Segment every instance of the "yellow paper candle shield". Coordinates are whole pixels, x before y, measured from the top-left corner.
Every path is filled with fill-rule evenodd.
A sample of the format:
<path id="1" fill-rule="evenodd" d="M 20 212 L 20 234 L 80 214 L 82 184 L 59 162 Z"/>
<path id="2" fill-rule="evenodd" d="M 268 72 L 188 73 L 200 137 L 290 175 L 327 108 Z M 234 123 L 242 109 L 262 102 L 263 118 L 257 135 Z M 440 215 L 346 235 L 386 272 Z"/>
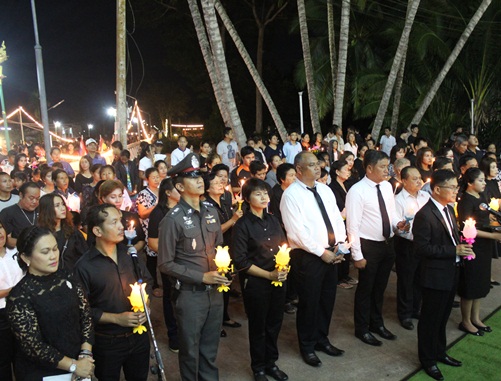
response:
<path id="1" fill-rule="evenodd" d="M 290 252 L 291 248 L 288 248 L 286 243 L 285 245 L 279 246 L 279 250 L 277 254 L 275 256 L 275 261 L 276 263 L 275 268 L 279 271 L 285 271 L 289 272 L 290 270 L 289 261 L 290 263 Z M 272 284 L 277 287 L 281 286 L 283 285 L 281 281 L 272 281 Z"/>
<path id="2" fill-rule="evenodd" d="M 145 299 L 145 303 L 148 301 L 148 296 L 145 291 L 146 283 L 142 283 L 140 286 L 136 281 L 134 284 L 130 284 L 131 289 L 131 293 L 129 297 L 130 302 L 132 307 L 133 312 L 144 312 L 144 307 L 143 302 L 141 296 L 141 288 Z M 133 333 L 141 334 L 147 331 L 146 327 L 144 325 L 140 325 L 133 328 Z"/>
<path id="3" fill-rule="evenodd" d="M 223 246 L 217 246 L 214 261 L 217 267 L 217 271 L 223 275 L 231 271 L 230 262 L 231 264 L 231 258 L 229 254 L 229 246 L 221 247 Z M 225 292 L 229 291 L 229 287 L 225 285 L 221 285 L 217 288 L 219 292 Z"/>
<path id="4" fill-rule="evenodd" d="M 499 211 L 499 199 L 493 198 L 491 198 L 489 205 L 490 208 L 496 211 Z"/>

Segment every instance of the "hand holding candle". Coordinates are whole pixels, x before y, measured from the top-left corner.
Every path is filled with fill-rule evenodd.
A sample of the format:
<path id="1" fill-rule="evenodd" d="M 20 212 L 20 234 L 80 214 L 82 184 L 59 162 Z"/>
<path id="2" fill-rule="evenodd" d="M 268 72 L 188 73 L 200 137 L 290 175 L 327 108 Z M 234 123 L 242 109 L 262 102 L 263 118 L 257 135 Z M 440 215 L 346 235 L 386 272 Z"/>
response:
<path id="1" fill-rule="evenodd" d="M 128 245 L 130 246 L 133 239 L 136 238 L 137 234 L 134 228 L 134 222 L 132 219 L 130 222 L 129 228 L 123 232 L 125 236 L 128 240 Z"/>
<path id="2" fill-rule="evenodd" d="M 464 221 L 464 227 L 462 232 L 463 234 L 462 240 L 470 245 L 472 245 L 475 241 L 475 239 L 477 235 L 477 230 L 475 226 L 476 222 L 476 221 L 471 218 L 467 219 L 469 220 Z M 474 257 L 469 255 L 464 257 L 466 258 L 464 259 L 470 260 L 474 259 Z"/>
<path id="3" fill-rule="evenodd" d="M 144 296 L 144 303 L 146 303 L 148 299 L 148 296 L 145 291 L 146 283 L 138 284 L 136 281 L 134 284 L 130 284 L 131 290 L 132 288 L 129 298 L 132 308 L 133 312 L 144 312 L 144 305 L 142 300 L 141 293 L 142 292 Z M 141 334 L 147 331 L 146 327 L 144 325 L 140 325 L 133 328 L 133 333 Z"/>
<path id="4" fill-rule="evenodd" d="M 288 248 L 286 243 L 285 245 L 279 246 L 279 250 L 277 254 L 275 256 L 275 261 L 276 263 L 275 268 L 280 272 L 289 272 L 290 270 L 289 261 L 290 263 L 290 252 L 291 248 Z M 281 281 L 272 281 L 272 284 L 277 287 L 281 286 L 283 285 Z"/>
<path id="5" fill-rule="evenodd" d="M 231 260 L 229 253 L 229 246 L 221 247 L 223 246 L 217 246 L 214 261 L 217 267 L 217 271 L 222 275 L 224 275 L 232 271 L 232 266 L 234 265 L 230 266 Z M 218 292 L 227 292 L 230 288 L 226 285 L 223 284 L 218 287 Z"/>

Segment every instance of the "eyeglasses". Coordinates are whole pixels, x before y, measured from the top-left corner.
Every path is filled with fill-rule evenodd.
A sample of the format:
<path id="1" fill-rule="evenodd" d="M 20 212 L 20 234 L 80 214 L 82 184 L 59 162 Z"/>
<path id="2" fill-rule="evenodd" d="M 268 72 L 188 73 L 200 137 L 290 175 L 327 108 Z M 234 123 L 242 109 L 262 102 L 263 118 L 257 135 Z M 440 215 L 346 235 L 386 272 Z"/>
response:
<path id="1" fill-rule="evenodd" d="M 322 162 L 323 161 L 318 161 L 316 162 L 308 163 L 306 166 L 311 168 L 319 166 L 321 166 Z"/>
<path id="2" fill-rule="evenodd" d="M 441 188 L 446 188 L 457 192 L 458 190 L 459 192 L 460 186 L 438 186 Z"/>

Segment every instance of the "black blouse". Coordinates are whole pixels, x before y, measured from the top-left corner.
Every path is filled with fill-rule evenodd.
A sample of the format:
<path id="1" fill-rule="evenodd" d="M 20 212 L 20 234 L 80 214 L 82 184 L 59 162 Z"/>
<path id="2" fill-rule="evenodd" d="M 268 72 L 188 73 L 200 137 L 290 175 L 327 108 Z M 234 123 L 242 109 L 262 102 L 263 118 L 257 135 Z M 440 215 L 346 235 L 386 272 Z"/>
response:
<path id="1" fill-rule="evenodd" d="M 275 267 L 275 258 L 280 246 L 286 243 L 286 238 L 278 220 L 275 216 L 264 212 L 262 219 L 248 211 L 238 220 L 233 228 L 231 248 L 230 253 L 237 270 L 247 271 L 253 264 L 267 271 L 272 271 Z"/>
<path id="2" fill-rule="evenodd" d="M 88 246 L 86 241 L 82 234 L 78 229 L 74 228 L 73 233 L 67 238 L 66 238 L 62 229 L 55 233 L 56 238 L 60 255 L 59 268 L 62 269 L 64 268 L 67 272 L 72 273 L 75 265 L 79 258 L 88 250 Z"/>
<path id="3" fill-rule="evenodd" d="M 52 274 L 44 276 L 36 276 L 28 273 L 12 290 L 7 300 L 7 311 L 9 320 L 16 339 L 16 344 L 19 349 L 16 355 L 16 380 L 28 380 L 41 379 L 45 376 L 67 373 L 56 368 L 58 363 L 66 356 L 77 359 L 82 343 L 87 342 L 93 344 L 94 336 L 90 309 L 81 285 L 63 270 L 59 270 Z"/>
<path id="4" fill-rule="evenodd" d="M 225 194 L 220 198 L 220 205 L 207 194 L 205 202 L 206 201 L 216 208 L 220 221 L 221 225 L 225 223 L 230 220 L 233 215 L 231 204 L 231 193 L 225 190 Z M 223 245 L 229 245 L 231 241 L 231 235 L 232 227 L 223 234 Z"/>

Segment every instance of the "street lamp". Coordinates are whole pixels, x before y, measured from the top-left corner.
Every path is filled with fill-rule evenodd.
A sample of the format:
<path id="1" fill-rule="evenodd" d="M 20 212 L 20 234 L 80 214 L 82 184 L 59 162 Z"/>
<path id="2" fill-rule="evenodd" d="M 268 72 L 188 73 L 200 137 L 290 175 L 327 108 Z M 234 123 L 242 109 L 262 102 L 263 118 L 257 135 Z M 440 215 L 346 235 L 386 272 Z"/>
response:
<path id="1" fill-rule="evenodd" d="M 93 128 L 94 127 L 93 124 L 88 124 L 88 135 L 90 139 L 91 135 L 91 131 Z"/>
<path id="2" fill-rule="evenodd" d="M 107 110 L 107 114 L 112 117 L 116 118 L 116 108 L 112 107 L 109 107 Z"/>
<path id="3" fill-rule="evenodd" d="M 57 129 L 61 127 L 61 122 L 57 121 L 54 122 L 55 129 L 56 135 L 57 133 Z"/>

